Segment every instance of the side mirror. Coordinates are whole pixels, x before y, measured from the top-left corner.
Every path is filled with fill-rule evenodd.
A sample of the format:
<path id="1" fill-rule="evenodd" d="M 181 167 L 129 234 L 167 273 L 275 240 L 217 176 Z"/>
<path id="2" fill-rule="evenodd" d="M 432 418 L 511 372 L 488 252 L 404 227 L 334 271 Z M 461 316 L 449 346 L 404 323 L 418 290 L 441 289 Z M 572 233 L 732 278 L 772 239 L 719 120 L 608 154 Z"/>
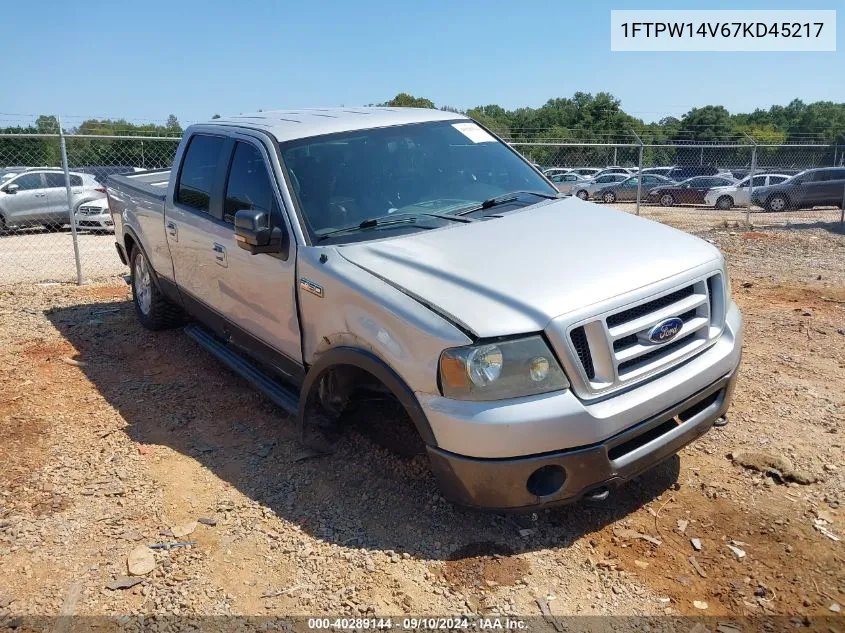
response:
<path id="1" fill-rule="evenodd" d="M 20 188 L 20 186 L 16 184 L 12 183 L 12 184 L 7 185 L 4 189 L 5 192 L 9 194 L 15 194 Z"/>
<path id="2" fill-rule="evenodd" d="M 258 210 L 241 210 L 236 212 L 234 219 L 235 231 L 235 238 L 239 246 L 253 254 L 267 253 L 280 254 L 286 259 L 289 245 L 287 232 L 276 226 L 271 228 L 269 215 L 266 211 Z"/>

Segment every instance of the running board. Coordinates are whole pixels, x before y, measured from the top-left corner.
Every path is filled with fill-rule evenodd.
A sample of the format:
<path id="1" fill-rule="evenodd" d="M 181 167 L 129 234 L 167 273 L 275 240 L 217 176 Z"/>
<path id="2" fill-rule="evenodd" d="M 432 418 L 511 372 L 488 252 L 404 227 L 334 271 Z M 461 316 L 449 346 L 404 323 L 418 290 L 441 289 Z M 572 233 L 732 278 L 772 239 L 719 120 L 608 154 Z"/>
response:
<path id="1" fill-rule="evenodd" d="M 268 398 L 275 404 L 292 415 L 296 415 L 298 411 L 299 398 L 297 394 L 271 379 L 257 368 L 248 362 L 240 355 L 229 348 L 217 338 L 201 327 L 195 324 L 190 324 L 184 327 L 184 332 L 195 341 Z"/>

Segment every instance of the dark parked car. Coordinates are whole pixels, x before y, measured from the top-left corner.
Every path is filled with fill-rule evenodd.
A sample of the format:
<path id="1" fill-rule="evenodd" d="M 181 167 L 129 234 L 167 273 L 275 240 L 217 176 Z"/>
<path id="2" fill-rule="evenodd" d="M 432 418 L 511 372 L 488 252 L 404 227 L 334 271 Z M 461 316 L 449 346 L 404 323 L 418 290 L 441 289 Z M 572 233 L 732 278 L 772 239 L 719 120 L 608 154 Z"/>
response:
<path id="1" fill-rule="evenodd" d="M 683 181 L 693 177 L 702 176 L 713 176 L 717 175 L 724 176 L 732 176 L 729 172 L 710 165 L 701 165 L 697 166 L 681 166 L 672 168 L 669 172 L 665 174 L 668 178 L 677 182 Z"/>
<path id="2" fill-rule="evenodd" d="M 637 199 L 638 183 L 639 176 L 632 176 L 622 181 L 610 185 L 596 192 L 595 197 L 604 202 L 609 203 L 617 201 L 634 201 Z M 671 184 L 675 184 L 670 180 L 661 176 L 653 174 L 644 174 L 642 177 L 641 196 L 643 201 L 646 197 L 647 193 L 651 188 Z"/>
<path id="3" fill-rule="evenodd" d="M 99 182 L 104 184 L 108 176 L 130 174 L 137 170 L 135 167 L 123 165 L 102 165 L 98 166 L 91 166 L 76 168 L 73 171 L 80 173 L 86 173 L 92 175 Z"/>
<path id="4" fill-rule="evenodd" d="M 657 203 L 663 206 L 672 206 L 676 204 L 705 204 L 705 194 L 712 188 L 736 184 L 736 180 L 731 177 L 715 176 L 702 176 L 690 178 L 682 182 L 650 189 L 646 199 L 650 203 Z"/>
<path id="5" fill-rule="evenodd" d="M 845 195 L 845 167 L 819 168 L 806 170 L 780 184 L 758 188 L 753 191 L 753 204 L 773 212 L 817 206 L 842 206 Z"/>

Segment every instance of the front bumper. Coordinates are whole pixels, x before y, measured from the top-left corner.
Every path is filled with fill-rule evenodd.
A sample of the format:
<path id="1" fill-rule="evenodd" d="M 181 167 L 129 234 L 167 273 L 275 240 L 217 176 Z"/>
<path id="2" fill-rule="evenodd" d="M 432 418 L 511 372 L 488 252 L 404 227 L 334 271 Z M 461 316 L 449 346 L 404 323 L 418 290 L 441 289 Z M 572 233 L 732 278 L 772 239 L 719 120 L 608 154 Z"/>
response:
<path id="1" fill-rule="evenodd" d="M 114 231 L 114 226 L 111 215 L 107 213 L 103 213 L 105 214 L 93 215 L 76 214 L 76 222 L 77 228 L 84 228 L 110 231 Z"/>
<path id="2" fill-rule="evenodd" d="M 683 447 L 709 430 L 715 421 L 727 411 L 736 382 L 737 369 L 667 410 L 600 443 L 556 452 L 517 458 L 481 459 L 458 455 L 433 447 L 428 448 L 433 472 L 443 493 L 450 501 L 462 505 L 490 510 L 526 511 L 576 501 L 589 494 L 620 485 L 676 453 Z M 538 473 L 554 473 L 552 486 L 562 479 L 562 485 L 547 494 L 532 492 L 532 477 Z"/>

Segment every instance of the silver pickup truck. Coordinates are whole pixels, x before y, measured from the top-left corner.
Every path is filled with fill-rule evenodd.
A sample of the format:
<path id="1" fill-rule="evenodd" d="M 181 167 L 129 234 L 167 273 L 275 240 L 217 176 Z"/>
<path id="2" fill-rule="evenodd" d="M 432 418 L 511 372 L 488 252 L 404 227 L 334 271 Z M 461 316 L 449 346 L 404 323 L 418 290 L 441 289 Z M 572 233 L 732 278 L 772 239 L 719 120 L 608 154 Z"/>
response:
<path id="1" fill-rule="evenodd" d="M 732 300 L 723 255 L 709 243 L 664 225 L 573 198 L 562 199 L 551 183 L 519 154 L 471 119 L 450 112 L 395 108 L 340 108 L 266 112 L 220 119 L 187 129 L 171 169 L 111 177 L 107 188 L 119 255 L 130 266 L 134 301 L 139 321 L 150 330 L 179 325 L 200 344 L 296 418 L 303 439 L 326 437 L 319 429 L 339 419 L 348 403 L 364 392 L 378 392 L 399 401 L 425 444 L 433 472 L 445 496 L 457 503 L 483 508 L 524 510 L 584 498 L 603 500 L 612 488 L 663 460 L 711 428 L 729 405 L 741 353 L 742 319 Z"/>

